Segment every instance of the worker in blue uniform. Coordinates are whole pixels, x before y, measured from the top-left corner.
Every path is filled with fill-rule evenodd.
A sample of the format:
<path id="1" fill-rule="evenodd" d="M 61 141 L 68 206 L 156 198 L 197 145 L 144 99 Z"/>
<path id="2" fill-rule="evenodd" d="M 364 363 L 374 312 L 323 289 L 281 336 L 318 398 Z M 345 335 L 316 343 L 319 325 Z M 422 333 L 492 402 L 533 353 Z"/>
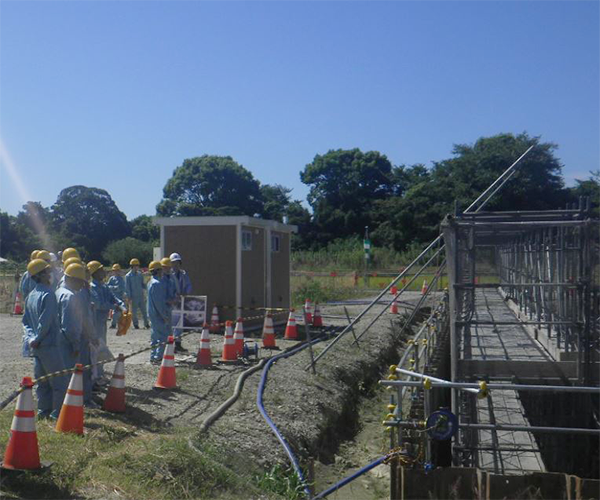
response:
<path id="1" fill-rule="evenodd" d="M 182 259 L 179 253 L 172 253 L 169 258 L 172 266 L 171 273 L 171 278 L 175 286 L 176 292 L 176 300 L 180 300 L 180 296 L 190 295 L 192 292 L 192 288 L 191 281 L 188 274 L 182 267 Z M 187 350 L 182 346 L 181 337 L 183 330 L 175 327 L 181 321 L 181 313 L 173 313 L 172 318 L 173 334 L 175 338 L 175 352 L 187 352 Z"/>
<path id="2" fill-rule="evenodd" d="M 108 279 L 107 284 L 108 288 L 113 294 L 116 297 L 122 301 L 126 302 L 126 286 L 124 277 L 122 276 L 122 272 L 120 264 L 116 263 L 112 265 L 112 276 Z M 115 329 L 122 313 L 119 308 L 115 308 L 114 310 L 110 328 Z"/>
<path id="3" fill-rule="evenodd" d="M 42 259 L 34 259 L 28 265 L 27 269 L 30 276 L 37 286 L 28 294 L 23 321 L 23 356 L 34 356 L 34 377 L 38 379 L 46 375 L 65 369 L 65 365 L 58 346 L 58 338 L 60 334 L 56 296 L 50 285 L 50 264 Z M 57 419 L 65 396 L 68 384 L 68 378 L 65 374 L 38 382 L 36 390 L 38 402 L 38 416 L 42 418 L 49 418 Z"/>
<path id="4" fill-rule="evenodd" d="M 124 313 L 126 309 L 124 302 L 116 297 L 104 282 L 105 276 L 105 272 L 102 264 L 98 261 L 92 261 L 87 264 L 87 268 L 92 278 L 90 288 L 91 297 L 95 313 L 95 319 L 94 323 L 96 335 L 96 339 L 100 342 L 100 346 L 107 345 L 107 323 L 109 310 L 117 306 Z M 97 372 L 98 379 L 102 379 L 104 374 L 104 366 L 99 364 Z"/>
<path id="5" fill-rule="evenodd" d="M 171 331 L 171 327 L 170 308 L 168 302 L 168 292 L 166 282 L 162 280 L 162 264 L 158 261 L 152 261 L 149 265 L 149 269 L 152 275 L 148 288 L 147 305 L 147 309 L 151 322 L 151 343 L 152 349 L 150 359 L 151 363 L 160 364 L 163 356 L 166 342 Z"/>
<path id="6" fill-rule="evenodd" d="M 86 269 L 82 264 L 74 263 L 65 268 L 64 283 L 56 292 L 58 306 L 59 322 L 61 334 L 58 343 L 61 354 L 67 368 L 73 368 L 77 362 L 86 366 L 91 363 L 90 350 L 90 332 L 86 324 L 86 316 L 90 305 L 84 302 L 84 295 L 80 293 L 87 283 Z M 86 369 L 83 374 L 84 398 L 84 406 L 91 408 L 96 408 L 100 407 L 92 399 L 91 369 Z"/>
<path id="7" fill-rule="evenodd" d="M 149 328 L 144 299 L 144 291 L 146 287 L 142 273 L 139 269 L 140 265 L 139 259 L 135 258 L 130 260 L 131 270 L 125 275 L 126 291 L 127 298 L 131 301 L 131 308 L 133 324 L 135 329 L 139 329 L 138 316 L 138 310 L 141 310 L 144 321 L 144 327 Z"/>

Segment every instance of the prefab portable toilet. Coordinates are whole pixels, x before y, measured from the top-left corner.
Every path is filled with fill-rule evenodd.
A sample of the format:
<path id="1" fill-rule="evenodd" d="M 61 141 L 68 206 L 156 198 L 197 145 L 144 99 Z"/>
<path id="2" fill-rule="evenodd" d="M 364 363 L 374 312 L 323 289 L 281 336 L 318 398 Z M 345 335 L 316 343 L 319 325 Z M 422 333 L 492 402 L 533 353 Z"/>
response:
<path id="1" fill-rule="evenodd" d="M 181 254 L 183 267 L 191 278 L 193 295 L 207 295 L 209 312 L 214 303 L 219 306 L 220 321 L 233 320 L 239 317 L 247 318 L 262 314 L 263 307 L 289 308 L 291 303 L 290 290 L 290 256 L 291 234 L 297 231 L 297 226 L 246 216 L 194 216 L 190 217 L 156 217 L 152 220 L 160 227 L 160 246 L 162 256 L 168 256 L 174 252 Z"/>

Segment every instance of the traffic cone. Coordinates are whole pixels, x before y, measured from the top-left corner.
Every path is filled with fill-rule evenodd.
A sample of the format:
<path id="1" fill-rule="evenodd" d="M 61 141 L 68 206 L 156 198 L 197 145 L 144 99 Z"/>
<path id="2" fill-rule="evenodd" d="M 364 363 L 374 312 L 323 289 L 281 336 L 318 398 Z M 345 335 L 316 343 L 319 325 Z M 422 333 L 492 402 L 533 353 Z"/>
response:
<path id="1" fill-rule="evenodd" d="M 162 361 L 158 377 L 154 387 L 160 389 L 171 389 L 176 388 L 176 377 L 174 351 L 174 337 L 169 335 L 167 342 L 166 349 Z"/>
<path id="2" fill-rule="evenodd" d="M 397 315 L 398 313 L 398 308 L 397 299 L 394 295 L 394 297 L 391 303 L 390 309 L 389 313 Z"/>
<path id="3" fill-rule="evenodd" d="M 244 337 L 243 322 L 243 318 L 239 317 L 235 326 L 234 337 L 234 342 L 237 356 L 242 356 L 244 347 Z"/>
<path id="4" fill-rule="evenodd" d="M 396 285 L 393 285 L 390 289 L 390 293 L 395 296 L 397 294 L 398 290 Z"/>
<path id="5" fill-rule="evenodd" d="M 210 342 L 209 327 L 207 323 L 205 322 L 202 330 L 200 342 L 201 342 L 196 361 L 196 367 L 208 367 L 212 366 L 212 359 L 211 355 Z"/>
<path id="6" fill-rule="evenodd" d="M 263 348 L 271 349 L 276 347 L 275 335 L 274 330 L 272 317 L 269 313 L 265 317 L 263 328 Z"/>
<path id="7" fill-rule="evenodd" d="M 310 325 L 312 322 L 312 305 L 310 299 L 306 299 L 305 302 L 305 306 L 306 320 Z"/>
<path id="8" fill-rule="evenodd" d="M 125 412 L 125 381 L 124 358 L 124 354 L 119 354 L 115 366 L 112 378 L 108 390 L 107 395 L 103 403 L 103 410 L 111 412 L 120 413 Z"/>
<path id="9" fill-rule="evenodd" d="M 13 315 L 21 315 L 23 314 L 22 301 L 21 293 L 17 292 L 15 296 L 15 301 L 13 311 Z"/>
<path id="10" fill-rule="evenodd" d="M 312 323 L 313 327 L 322 327 L 323 325 L 322 319 L 319 306 L 318 303 L 315 304 L 313 321 Z"/>
<path id="11" fill-rule="evenodd" d="M 233 336 L 233 324 L 230 320 L 226 322 L 225 332 L 224 343 L 222 355 L 222 361 L 236 361 L 237 357 L 236 348 Z"/>
<path id="12" fill-rule="evenodd" d="M 294 314 L 294 309 L 291 309 L 286 327 L 284 338 L 286 340 L 298 340 L 298 333 L 296 324 L 296 320 Z"/>
<path id="13" fill-rule="evenodd" d="M 427 292 L 428 288 L 427 281 L 425 280 L 423 280 L 423 282 L 421 290 L 421 294 L 423 295 Z"/>
<path id="14" fill-rule="evenodd" d="M 55 429 L 57 432 L 68 432 L 83 435 L 83 424 L 84 420 L 83 403 L 83 364 L 76 364 L 75 369 L 70 381 Z"/>
<path id="15" fill-rule="evenodd" d="M 41 468 L 37 436 L 35 424 L 35 415 L 33 403 L 32 391 L 33 383 L 31 377 L 24 377 L 20 385 L 24 388 L 18 398 L 12 423 L 10 439 L 6 448 L 2 468 L 17 470 L 33 470 Z"/>
<path id="16" fill-rule="evenodd" d="M 210 332 L 215 333 L 219 333 L 220 331 L 219 316 L 217 305 L 215 304 L 212 311 L 211 318 L 210 328 Z"/>

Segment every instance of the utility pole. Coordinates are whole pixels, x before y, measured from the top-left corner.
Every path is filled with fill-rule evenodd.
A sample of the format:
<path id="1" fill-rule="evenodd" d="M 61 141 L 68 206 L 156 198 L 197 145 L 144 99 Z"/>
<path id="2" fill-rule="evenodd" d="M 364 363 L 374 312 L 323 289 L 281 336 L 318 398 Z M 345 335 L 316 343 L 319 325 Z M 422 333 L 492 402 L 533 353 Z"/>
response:
<path id="1" fill-rule="evenodd" d="M 364 284 L 367 289 L 369 285 L 369 266 L 371 257 L 370 253 L 371 249 L 371 243 L 369 237 L 369 227 L 365 226 L 364 246 L 365 258 Z"/>

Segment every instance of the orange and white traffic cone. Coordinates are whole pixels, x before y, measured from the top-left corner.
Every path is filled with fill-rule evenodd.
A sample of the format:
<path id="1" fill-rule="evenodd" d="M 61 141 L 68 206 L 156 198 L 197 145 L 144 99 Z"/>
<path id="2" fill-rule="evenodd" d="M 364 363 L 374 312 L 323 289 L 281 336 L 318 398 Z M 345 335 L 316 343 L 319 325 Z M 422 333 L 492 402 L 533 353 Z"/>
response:
<path id="1" fill-rule="evenodd" d="M 291 309 L 286 327 L 284 338 L 286 340 L 298 340 L 298 334 L 295 316 L 294 315 L 294 309 Z"/>
<path id="2" fill-rule="evenodd" d="M 424 295 L 426 293 L 427 293 L 428 288 L 427 281 L 425 280 L 423 280 L 423 282 L 421 290 L 421 294 Z"/>
<path id="3" fill-rule="evenodd" d="M 22 301 L 22 297 L 20 292 L 17 292 L 15 296 L 15 301 L 13 311 L 13 315 L 22 315 L 23 313 Z"/>
<path id="4" fill-rule="evenodd" d="M 107 395 L 103 403 L 103 409 L 110 412 L 121 413 L 126 411 L 125 402 L 125 379 L 124 358 L 124 354 L 119 354 L 118 358 L 116 362 L 112 378 L 108 390 Z"/>
<path id="5" fill-rule="evenodd" d="M 212 359 L 211 355 L 210 342 L 209 327 L 207 323 L 204 323 L 201 335 L 199 352 L 197 353 L 196 366 L 199 367 L 208 367 L 212 366 Z"/>
<path id="6" fill-rule="evenodd" d="M 305 301 L 305 312 L 306 320 L 310 325 L 312 322 L 312 305 L 311 300 L 307 298 Z"/>
<path id="7" fill-rule="evenodd" d="M 318 303 L 315 304 L 313 321 L 312 323 L 313 327 L 322 327 L 323 325 L 322 319 L 319 306 Z"/>
<path id="8" fill-rule="evenodd" d="M 391 303 L 390 309 L 389 313 L 397 315 L 399 311 L 398 310 L 397 298 L 394 296 Z"/>
<path id="9" fill-rule="evenodd" d="M 210 328 L 210 332 L 215 333 L 219 333 L 220 331 L 219 316 L 217 305 L 215 304 L 212 310 Z"/>
<path id="10" fill-rule="evenodd" d="M 263 348 L 270 349 L 276 348 L 276 343 L 272 317 L 269 313 L 265 317 L 263 328 Z"/>
<path id="11" fill-rule="evenodd" d="M 154 387 L 158 389 L 171 389 L 176 388 L 176 373 L 175 368 L 174 345 L 174 337 L 169 335 L 167 342 L 158 377 Z"/>
<path id="12" fill-rule="evenodd" d="M 243 355 L 244 345 L 244 337 L 243 322 L 243 318 L 239 317 L 236 323 L 234 333 L 234 342 L 237 356 L 241 357 Z"/>
<path id="13" fill-rule="evenodd" d="M 237 357 L 236 348 L 233 336 L 233 324 L 231 320 L 226 322 L 224 342 L 222 356 L 222 361 L 237 361 Z"/>
<path id="14" fill-rule="evenodd" d="M 17 470 L 35 470 L 41 468 L 38 443 L 35 422 L 35 415 L 33 403 L 32 391 L 33 383 L 31 377 L 23 377 L 21 384 L 23 390 L 18 398 L 11 427 L 11 433 L 9 441 L 5 451 L 2 468 Z"/>
<path id="15" fill-rule="evenodd" d="M 71 378 L 55 429 L 57 432 L 68 432 L 83 435 L 84 412 L 83 409 L 83 364 L 75 364 L 75 370 Z"/>

